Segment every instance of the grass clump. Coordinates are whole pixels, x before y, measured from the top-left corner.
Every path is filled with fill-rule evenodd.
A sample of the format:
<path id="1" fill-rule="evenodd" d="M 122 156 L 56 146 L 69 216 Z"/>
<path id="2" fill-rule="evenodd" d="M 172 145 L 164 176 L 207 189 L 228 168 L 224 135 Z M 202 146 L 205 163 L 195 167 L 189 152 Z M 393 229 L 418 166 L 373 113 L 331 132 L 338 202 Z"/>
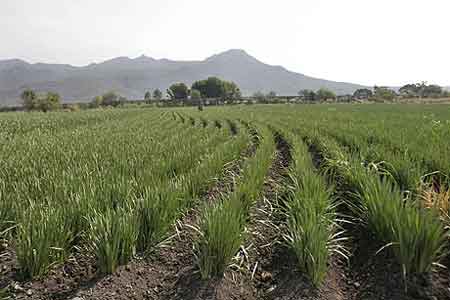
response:
<path id="1" fill-rule="evenodd" d="M 140 251 L 145 251 L 147 250 L 156 243 L 160 241 L 171 225 L 174 218 L 178 210 L 181 193 L 169 184 L 170 185 L 159 187 L 154 187 L 145 189 L 142 196 L 137 201 L 135 213 L 137 224 L 137 249 Z"/>
<path id="2" fill-rule="evenodd" d="M 235 255 L 241 246 L 243 239 L 242 234 L 244 221 L 239 202 L 224 199 L 218 204 L 206 209 L 203 215 L 203 221 L 199 228 L 200 236 L 196 244 L 197 263 L 201 273 L 202 279 L 207 279 L 213 276 L 218 276 L 222 274 L 230 261 Z"/>
<path id="3" fill-rule="evenodd" d="M 364 180 L 360 183 L 361 187 L 359 193 L 360 199 L 363 203 L 368 226 L 375 234 L 379 238 L 387 244 L 385 245 L 391 247 L 395 256 L 402 267 L 404 276 L 415 273 L 416 274 L 426 273 L 431 271 L 434 262 L 438 261 L 443 252 L 446 240 L 444 228 L 439 220 L 433 210 L 425 210 L 418 208 L 415 204 L 410 201 L 404 201 L 403 195 L 397 186 L 387 179 L 381 179 L 371 172 L 367 172 Z"/>
<path id="4" fill-rule="evenodd" d="M 378 240 L 384 242 L 385 246 L 381 249 L 387 248 L 391 250 L 401 267 L 405 278 L 411 274 L 423 274 L 431 271 L 434 265 L 443 256 L 446 240 L 446 234 L 443 226 L 434 210 L 422 209 L 415 203 L 404 198 L 404 195 L 399 186 L 390 174 L 375 164 L 364 164 L 356 157 L 348 157 L 331 142 L 327 143 L 322 141 L 317 144 L 326 159 L 325 165 L 326 173 L 352 192 L 347 194 L 347 205 L 355 213 L 358 218 L 367 224 L 368 229 L 372 231 Z"/>
<path id="5" fill-rule="evenodd" d="M 28 279 L 45 275 L 52 266 L 63 261 L 68 253 L 72 237 L 72 232 L 64 226 L 64 214 L 62 209 L 47 207 L 42 207 L 32 204 L 25 212 L 23 217 L 18 225 L 15 242 L 17 259 L 20 269 L 21 276 L 25 279 Z"/>
<path id="6" fill-rule="evenodd" d="M 121 208 L 117 210 L 109 209 L 104 212 L 94 212 L 89 221 L 90 225 L 89 239 L 91 250 L 95 255 L 97 259 L 98 268 L 100 273 L 105 274 L 113 273 L 119 266 L 128 262 L 135 253 L 135 249 L 137 238 L 137 233 L 134 215 L 129 210 Z"/>

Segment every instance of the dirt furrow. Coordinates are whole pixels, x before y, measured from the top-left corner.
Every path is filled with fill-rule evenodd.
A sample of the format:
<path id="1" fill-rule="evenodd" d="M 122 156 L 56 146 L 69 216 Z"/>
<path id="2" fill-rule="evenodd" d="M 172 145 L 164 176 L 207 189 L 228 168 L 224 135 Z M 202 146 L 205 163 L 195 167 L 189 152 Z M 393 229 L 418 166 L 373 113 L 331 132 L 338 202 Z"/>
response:
<path id="1" fill-rule="evenodd" d="M 279 220 L 281 218 L 278 204 L 278 200 L 284 192 L 284 181 L 291 158 L 288 143 L 279 135 L 275 133 L 276 151 L 272 164 L 269 170 L 265 182 L 261 199 L 251 209 L 248 218 L 248 224 L 246 230 L 247 239 L 245 244 L 235 258 L 232 267 L 225 274 L 224 279 L 217 279 L 221 282 L 215 285 L 221 287 L 217 293 L 208 295 L 211 297 L 204 297 L 185 298 L 189 299 L 262 299 L 273 290 L 273 285 L 275 282 L 273 264 L 279 265 L 275 257 L 279 244 L 277 243 L 280 239 Z M 292 263 L 288 266 L 292 270 Z"/>
<path id="2" fill-rule="evenodd" d="M 290 147 L 280 134 L 275 133 L 277 151 L 275 159 L 268 176 L 264 191 L 264 197 L 252 210 L 248 229 L 249 235 L 248 248 L 243 256 L 245 263 L 243 263 L 246 274 L 250 274 L 253 295 L 254 299 L 275 299 L 279 300 L 286 299 L 345 299 L 345 292 L 346 286 L 342 263 L 336 259 L 332 259 L 329 264 L 329 271 L 323 285 L 318 288 L 314 287 L 308 278 L 298 270 L 296 258 L 283 242 L 284 222 L 286 217 L 283 213 L 284 209 L 284 199 L 288 182 L 286 177 L 291 160 Z"/>

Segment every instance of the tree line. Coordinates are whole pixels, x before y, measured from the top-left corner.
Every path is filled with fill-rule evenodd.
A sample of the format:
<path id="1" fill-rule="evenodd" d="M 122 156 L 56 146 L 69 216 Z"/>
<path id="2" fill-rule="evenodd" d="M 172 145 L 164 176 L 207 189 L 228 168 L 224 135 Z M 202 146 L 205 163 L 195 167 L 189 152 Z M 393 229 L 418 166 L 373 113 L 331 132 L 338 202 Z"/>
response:
<path id="1" fill-rule="evenodd" d="M 376 86 L 372 89 L 366 88 L 357 89 L 353 94 L 337 96 L 332 90 L 325 88 L 321 88 L 317 90 L 303 89 L 298 92 L 299 99 L 306 102 L 331 101 L 354 101 L 363 100 L 376 101 L 381 100 L 392 101 L 397 98 L 446 98 L 450 97 L 450 92 L 437 85 L 422 82 L 418 83 L 407 84 L 396 90 L 386 87 Z M 190 87 L 182 82 L 172 84 L 166 91 L 168 100 L 177 103 L 196 105 L 203 105 L 204 100 L 212 99 L 224 101 L 231 103 L 243 99 L 240 88 L 234 82 L 223 80 L 217 77 L 208 77 L 207 79 L 195 81 Z M 33 111 L 41 111 L 45 112 L 59 109 L 62 107 L 61 102 L 61 98 L 59 94 L 51 92 L 40 94 L 30 89 L 27 89 L 22 92 L 21 97 L 23 106 L 26 110 Z M 92 108 L 105 107 L 109 106 L 114 107 L 120 106 L 129 101 L 126 98 L 112 91 L 101 95 L 94 97 L 87 107 Z M 253 94 L 247 102 L 268 103 L 277 103 L 279 99 L 276 92 L 272 91 L 265 93 L 258 91 Z M 153 92 L 149 91 L 145 92 L 144 99 L 146 103 L 160 103 L 164 98 L 163 92 L 157 88 Z"/>
<path id="2" fill-rule="evenodd" d="M 208 77 L 208 79 L 196 81 L 190 87 L 182 82 L 178 82 L 171 85 L 166 91 L 169 100 L 185 101 L 188 100 L 217 99 L 232 101 L 239 99 L 242 97 L 240 89 L 234 82 L 223 80 L 217 77 Z M 159 89 L 155 89 L 153 92 L 147 91 L 144 96 L 145 101 L 149 102 L 154 101 L 159 101 L 163 99 L 163 94 Z"/>
<path id="3" fill-rule="evenodd" d="M 375 86 L 372 90 L 365 88 L 356 90 L 352 97 L 357 99 L 380 100 L 387 100 L 391 101 L 397 98 L 406 98 L 404 99 L 413 98 L 446 98 L 450 97 L 450 92 L 445 90 L 441 87 L 437 85 L 433 84 L 428 85 L 425 81 L 420 83 L 407 84 L 399 88 L 398 92 L 392 89 L 387 87 Z"/>
<path id="4" fill-rule="evenodd" d="M 21 98 L 23 105 L 26 110 L 34 110 L 41 111 L 45 112 L 59 109 L 61 106 L 61 99 L 59 94 L 51 92 L 44 94 L 39 94 L 34 91 L 30 89 L 26 89 L 21 93 Z"/>

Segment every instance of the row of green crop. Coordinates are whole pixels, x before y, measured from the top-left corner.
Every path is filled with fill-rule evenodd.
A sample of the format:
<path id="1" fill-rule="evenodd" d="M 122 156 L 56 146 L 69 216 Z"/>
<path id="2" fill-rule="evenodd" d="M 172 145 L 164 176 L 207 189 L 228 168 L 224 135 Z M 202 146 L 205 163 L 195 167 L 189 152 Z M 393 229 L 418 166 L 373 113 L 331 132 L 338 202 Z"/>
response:
<path id="1" fill-rule="evenodd" d="M 263 116 L 269 119 L 276 115 L 278 119 L 296 123 L 300 127 L 304 126 L 318 130 L 325 135 L 331 135 L 351 151 L 360 154 L 365 161 L 384 162 L 386 168 L 390 170 L 402 189 L 415 192 L 424 175 L 434 173 L 434 178 L 443 181 L 447 181 L 450 174 L 450 164 L 448 158 L 450 154 L 450 143 L 447 138 L 450 134 L 450 111 L 447 106 L 435 105 L 406 106 L 402 105 L 304 105 L 298 106 L 243 107 L 231 113 Z"/>
<path id="2" fill-rule="evenodd" d="M 402 190 L 408 191 L 414 193 L 420 191 L 421 185 L 425 181 L 435 178 L 447 186 L 447 174 L 441 166 L 429 157 L 432 152 L 427 153 L 427 157 L 421 156 L 420 152 L 414 151 L 410 148 L 404 148 L 385 138 L 370 135 L 368 136 L 365 128 L 359 127 L 356 131 L 354 128 L 348 129 L 344 129 L 328 128 L 324 130 L 324 134 L 329 134 L 347 148 L 355 155 L 359 155 L 363 161 L 369 162 L 382 163 L 384 168 L 386 168 L 397 182 Z M 433 174 L 434 176 L 427 176 L 427 174 Z"/>
<path id="3" fill-rule="evenodd" d="M 417 203 L 406 200 L 404 192 L 393 174 L 389 173 L 389 169 L 384 168 L 385 163 L 377 164 L 364 159 L 359 152 L 342 150 L 332 137 L 323 133 L 320 127 L 313 123 L 300 125 L 295 120 L 283 120 L 286 127 L 293 129 L 295 133 L 306 140 L 317 157 L 322 160 L 320 164 L 321 170 L 331 183 L 337 186 L 340 196 L 353 214 L 354 220 L 365 223 L 367 227 L 379 241 L 384 242 L 383 250 L 391 251 L 401 266 L 405 277 L 412 274 L 420 274 L 430 272 L 438 261 L 446 254 L 446 232 L 438 218 L 436 210 L 424 210 Z M 344 250 L 338 246 L 338 251 Z M 331 132 L 337 129 L 330 129 Z M 328 234 L 332 235 L 332 231 Z"/>
<path id="4" fill-rule="evenodd" d="M 332 189 L 318 172 L 315 167 L 306 145 L 299 135 L 280 129 L 283 135 L 290 145 L 290 152 L 292 160 L 289 167 L 289 192 L 286 198 L 285 211 L 287 229 L 284 238 L 290 248 L 297 257 L 299 269 L 310 277 L 311 281 L 316 285 L 321 284 L 326 276 L 331 255 L 340 254 L 347 258 L 347 252 L 341 242 L 345 239 L 342 229 L 339 224 L 339 220 L 336 208 L 338 201 L 332 197 Z"/>
<path id="5" fill-rule="evenodd" d="M 309 145 L 314 146 L 322 160 L 321 169 L 332 184 L 336 184 L 340 196 L 351 210 L 356 222 L 363 221 L 378 240 L 384 243 L 383 251 L 390 251 L 402 267 L 405 276 L 414 273 L 425 273 L 430 271 L 446 252 L 446 232 L 434 209 L 423 209 L 417 202 L 411 201 L 409 194 L 404 190 L 414 191 L 422 177 L 428 173 L 437 171 L 444 175 L 449 173 L 450 142 L 445 137 L 449 132 L 449 124 L 450 114 L 441 107 L 367 106 L 336 106 L 252 106 L 215 109 L 207 115 L 230 115 L 246 121 L 256 120 L 294 131 L 300 138 L 307 138 Z M 296 178 L 297 181 L 320 181 L 314 174 L 308 173 Z M 304 270 L 314 279 L 312 272 L 306 269 L 305 258 L 300 260 Z M 331 237 L 337 228 L 330 227 L 326 237 Z M 318 210 L 323 215 L 333 214 L 332 210 Z M 341 145 L 334 143 L 336 137 Z M 309 205 L 307 200 L 301 205 Z M 302 191 L 298 183 L 297 190 Z M 298 164 L 294 160 L 293 167 Z M 307 183 L 314 187 L 314 183 Z M 324 188 L 323 182 L 319 185 Z"/>
<path id="6" fill-rule="evenodd" d="M 381 170 L 375 164 L 363 165 L 358 157 L 352 157 L 340 149 L 338 145 L 331 140 L 320 136 L 309 136 L 309 143 L 315 147 L 324 160 L 322 166 L 326 175 L 337 184 L 345 194 L 346 203 L 356 217 L 366 223 L 368 228 L 378 240 L 384 242 L 384 247 L 393 253 L 402 268 L 404 276 L 429 272 L 445 252 L 446 234 L 434 211 L 421 209 L 412 202 L 404 200 L 404 194 L 390 174 Z"/>
<path id="7" fill-rule="evenodd" d="M 282 139 L 290 145 L 289 154 L 291 158 L 289 169 L 289 180 L 283 184 L 289 184 L 287 197 L 282 197 L 284 204 L 276 208 L 284 217 L 285 230 L 283 236 L 285 243 L 297 258 L 299 269 L 310 277 L 313 283 L 317 285 L 321 284 L 326 276 L 331 255 L 338 254 L 347 257 L 347 252 L 341 243 L 345 238 L 336 211 L 337 201 L 332 196 L 332 189 L 318 172 L 313 164 L 312 159 L 305 144 L 299 135 L 289 132 L 291 127 L 286 125 L 283 120 L 274 119 L 273 116 L 257 116 L 253 119 L 241 114 L 236 113 L 235 117 L 240 117 L 243 124 L 247 124 L 247 120 L 257 120 L 272 127 Z M 242 243 L 242 229 L 246 221 L 244 212 L 249 208 L 241 209 L 240 202 L 226 200 L 208 211 L 203 225 L 202 238 L 198 244 L 199 262 L 203 277 L 221 274 Z"/>
<path id="8" fill-rule="evenodd" d="M 11 222 L 32 203 L 45 204 L 49 206 L 56 204 L 63 205 L 72 201 L 79 202 L 87 202 L 90 198 L 97 199 L 97 206 L 104 202 L 106 207 L 112 203 L 120 201 L 121 193 L 125 195 L 135 186 L 155 177 L 148 167 L 156 164 L 155 169 L 161 169 L 159 156 L 154 157 L 153 153 L 158 153 L 176 148 L 177 140 L 172 141 L 165 150 L 163 145 L 153 141 L 153 137 L 159 138 L 158 133 L 154 134 L 136 131 L 140 126 L 139 122 L 134 126 L 131 119 L 123 122 L 115 130 L 111 123 L 85 130 L 79 130 L 57 134 L 43 134 L 28 136 L 5 145 L 4 150 L 1 154 L 0 183 L 0 220 Z M 163 125 L 160 137 L 167 131 Z M 121 129 L 127 123 L 129 128 Z M 156 128 L 149 122 L 150 127 Z M 139 140 L 133 141 L 134 137 Z"/>
<path id="9" fill-rule="evenodd" d="M 202 216 L 202 221 L 198 229 L 200 236 L 195 245 L 195 250 L 198 264 L 201 274 L 204 279 L 217 275 L 221 275 L 229 264 L 240 248 L 244 239 L 244 230 L 249 214 L 250 209 L 260 197 L 266 175 L 273 158 L 274 149 L 274 142 L 272 134 L 266 127 L 261 125 L 258 130 L 259 142 L 255 155 L 249 158 L 245 161 L 241 175 L 237 178 L 232 191 L 226 194 L 215 204 L 205 209 Z"/>
<path id="10" fill-rule="evenodd" d="M 100 272 L 113 272 L 118 265 L 127 262 L 136 249 L 146 250 L 163 239 L 173 222 L 180 216 L 181 212 L 193 205 L 193 203 L 211 182 L 211 178 L 220 172 L 224 164 L 237 158 L 246 145 L 246 138 L 242 138 L 222 145 L 216 149 L 208 158 L 195 168 L 181 177 L 147 190 L 141 197 L 137 199 L 134 206 L 127 209 L 115 210 L 108 209 L 106 214 L 102 214 L 91 222 L 93 226 L 89 238 L 92 250 L 100 261 Z"/>
<path id="11" fill-rule="evenodd" d="M 9 213 L 1 215 L 1 221 L 17 225 L 13 237 L 18 260 L 23 275 L 29 277 L 42 275 L 54 264 L 64 260 L 74 245 L 86 245 L 89 250 L 96 254 L 100 270 L 104 272 L 112 272 L 118 264 L 128 261 L 137 248 L 144 250 L 164 237 L 171 223 L 184 208 L 188 207 L 225 163 L 235 158 L 246 145 L 248 137 L 244 134 L 230 140 L 230 132 L 212 127 L 205 128 L 185 126 L 168 118 L 161 119 L 153 113 L 139 113 L 120 120 L 101 122 L 94 126 L 50 132 L 32 132 L 16 139 L 8 146 L 18 152 L 8 151 L 8 160 L 2 160 L 3 166 L 0 176 L 0 211 Z"/>
<path id="12" fill-rule="evenodd" d="M 141 110 L 111 110 L 105 111 L 99 110 L 97 111 L 87 111 L 72 113 L 63 113 L 59 112 L 53 113 L 0 113 L 0 141 L 4 139 L 8 141 L 26 134 L 33 134 L 34 132 L 43 133 L 55 133 L 65 129 L 73 130 L 77 128 L 88 128 L 104 122 L 113 121 L 119 121 L 137 115 L 141 115 L 145 117 L 150 112 Z M 153 120 L 163 119 L 166 112 L 153 111 L 154 116 Z"/>

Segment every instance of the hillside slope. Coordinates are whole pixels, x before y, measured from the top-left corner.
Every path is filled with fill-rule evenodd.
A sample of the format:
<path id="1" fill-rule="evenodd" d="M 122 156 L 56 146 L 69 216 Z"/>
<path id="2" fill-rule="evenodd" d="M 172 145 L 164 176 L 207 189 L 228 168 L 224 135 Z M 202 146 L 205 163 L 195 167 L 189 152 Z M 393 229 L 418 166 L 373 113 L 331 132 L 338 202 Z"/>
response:
<path id="1" fill-rule="evenodd" d="M 337 82 L 310 77 L 302 74 L 289 71 L 280 66 L 273 66 L 263 63 L 242 50 L 231 50 L 212 56 L 202 61 L 174 61 L 166 59 L 155 59 L 144 56 L 133 59 L 126 57 L 119 57 L 100 63 L 81 67 L 53 64 L 32 64 L 17 59 L 0 61 L 0 105 L 13 105 L 18 103 L 20 92 L 27 87 L 42 91 L 53 91 L 61 94 L 65 102 L 82 101 L 88 101 L 95 96 L 110 90 L 114 90 L 130 99 L 141 99 L 147 90 L 158 88 L 164 91 L 173 82 L 181 81 L 190 84 L 196 80 L 203 79 L 209 76 L 215 76 L 236 82 L 240 87 L 244 95 L 249 95 L 257 91 L 266 91 L 274 90 L 280 95 L 296 95 L 300 89 L 317 89 L 323 87 L 329 88 L 339 94 L 351 93 L 361 86 L 356 84 Z"/>

